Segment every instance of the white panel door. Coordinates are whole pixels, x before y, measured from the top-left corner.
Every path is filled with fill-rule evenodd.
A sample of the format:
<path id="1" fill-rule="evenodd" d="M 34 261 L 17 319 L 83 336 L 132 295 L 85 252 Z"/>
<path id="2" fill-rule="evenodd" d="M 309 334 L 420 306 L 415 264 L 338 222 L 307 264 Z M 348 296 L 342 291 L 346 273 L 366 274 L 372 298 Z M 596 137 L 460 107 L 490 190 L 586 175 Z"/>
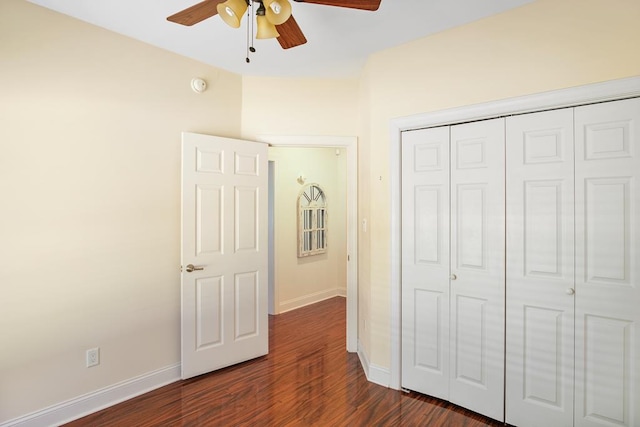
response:
<path id="1" fill-rule="evenodd" d="M 403 132 L 402 137 L 402 387 L 447 400 L 449 396 L 449 173 L 449 127 L 436 128 Z"/>
<path id="2" fill-rule="evenodd" d="M 267 214 L 268 169 L 266 144 L 183 132 L 182 141 L 182 247 L 181 251 L 182 311 L 181 326 L 182 378 L 188 378 L 266 354 L 268 350 L 268 324 L 267 303 L 268 295 L 267 258 Z"/>
<path id="3" fill-rule="evenodd" d="M 506 159 L 507 163 L 506 206 L 507 222 L 506 287 L 506 422 L 520 427 L 573 426 L 574 292 L 574 203 L 573 109 L 558 110 L 511 117 L 507 119 Z"/>
<path id="4" fill-rule="evenodd" d="M 464 407 L 498 420 L 504 420 L 504 360 L 505 246 L 504 143 L 504 118 L 496 119 L 452 126 L 450 139 L 451 155 L 451 238 L 450 327 L 450 401 Z"/>
<path id="5" fill-rule="evenodd" d="M 584 427 L 607 426 L 640 426 L 640 98 L 575 108 L 576 130 L 576 426 Z"/>

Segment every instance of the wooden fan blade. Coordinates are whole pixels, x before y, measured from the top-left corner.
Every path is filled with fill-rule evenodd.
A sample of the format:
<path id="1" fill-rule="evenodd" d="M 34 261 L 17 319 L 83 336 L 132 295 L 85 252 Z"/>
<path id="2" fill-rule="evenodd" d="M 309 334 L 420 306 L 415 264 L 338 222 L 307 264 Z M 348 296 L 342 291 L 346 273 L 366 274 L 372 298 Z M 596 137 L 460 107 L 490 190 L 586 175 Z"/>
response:
<path id="1" fill-rule="evenodd" d="M 296 2 L 300 2 L 318 4 L 330 6 L 334 6 L 348 8 L 358 9 L 371 11 L 375 11 L 380 7 L 381 0 L 295 0 Z"/>
<path id="2" fill-rule="evenodd" d="M 283 49 L 287 49 L 301 45 L 306 43 L 307 41 L 305 37 L 293 16 L 290 16 L 290 18 L 282 24 L 276 26 L 277 30 L 280 35 L 277 39 Z"/>
<path id="3" fill-rule="evenodd" d="M 191 26 L 217 14 L 217 5 L 226 0 L 206 0 L 168 17 L 166 20 L 187 26 Z"/>

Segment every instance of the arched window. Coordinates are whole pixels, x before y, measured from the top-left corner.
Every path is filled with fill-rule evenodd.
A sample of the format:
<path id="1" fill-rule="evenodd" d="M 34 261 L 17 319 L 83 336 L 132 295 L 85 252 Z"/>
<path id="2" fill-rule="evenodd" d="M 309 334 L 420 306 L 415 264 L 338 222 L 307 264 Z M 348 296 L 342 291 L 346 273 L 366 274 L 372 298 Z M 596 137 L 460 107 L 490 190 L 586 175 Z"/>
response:
<path id="1" fill-rule="evenodd" d="M 327 221 L 328 219 L 326 197 L 324 192 L 318 184 L 308 184 L 301 192 L 298 198 L 298 257 L 302 257 L 325 253 L 327 248 Z"/>

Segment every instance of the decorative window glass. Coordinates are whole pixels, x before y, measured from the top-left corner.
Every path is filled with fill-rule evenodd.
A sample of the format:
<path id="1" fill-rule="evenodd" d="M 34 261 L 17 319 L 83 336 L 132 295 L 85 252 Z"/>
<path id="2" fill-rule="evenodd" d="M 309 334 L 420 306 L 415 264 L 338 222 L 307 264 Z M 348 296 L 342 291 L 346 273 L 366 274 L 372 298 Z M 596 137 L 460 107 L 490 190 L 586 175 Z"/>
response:
<path id="1" fill-rule="evenodd" d="M 298 257 L 303 257 L 325 253 L 327 248 L 327 223 L 328 217 L 327 212 L 326 197 L 324 192 L 318 184 L 309 184 L 302 189 L 298 201 Z"/>

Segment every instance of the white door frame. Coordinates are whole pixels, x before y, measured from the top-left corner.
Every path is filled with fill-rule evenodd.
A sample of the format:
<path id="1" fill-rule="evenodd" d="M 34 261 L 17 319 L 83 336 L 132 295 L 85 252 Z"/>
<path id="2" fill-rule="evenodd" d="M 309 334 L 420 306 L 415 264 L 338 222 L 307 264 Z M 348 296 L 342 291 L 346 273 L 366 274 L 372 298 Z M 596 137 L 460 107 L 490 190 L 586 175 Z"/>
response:
<path id="1" fill-rule="evenodd" d="M 390 388 L 401 389 L 401 224 L 401 131 L 439 126 L 525 113 L 619 99 L 630 97 L 640 96 L 640 77 L 629 78 L 546 92 L 496 101 L 398 118 L 390 121 L 390 206 L 391 210 L 390 221 L 390 279 L 391 347 Z"/>
<path id="2" fill-rule="evenodd" d="M 358 292 L 358 266 L 357 205 L 358 201 L 357 186 L 357 137 L 343 136 L 303 136 L 259 135 L 255 140 L 265 142 L 275 147 L 291 147 L 314 148 L 330 147 L 345 148 L 347 155 L 347 253 L 349 257 L 347 264 L 347 314 L 346 347 L 348 352 L 357 352 Z"/>

